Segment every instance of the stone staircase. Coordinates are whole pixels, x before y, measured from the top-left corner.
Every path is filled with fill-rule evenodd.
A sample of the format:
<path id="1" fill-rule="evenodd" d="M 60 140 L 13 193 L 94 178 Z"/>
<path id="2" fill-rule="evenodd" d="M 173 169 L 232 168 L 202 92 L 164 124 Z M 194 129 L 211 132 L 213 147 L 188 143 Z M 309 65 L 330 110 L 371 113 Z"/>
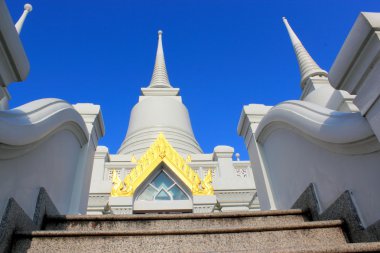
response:
<path id="1" fill-rule="evenodd" d="M 42 230 L 36 231 L 17 231 L 14 235 L 12 245 L 12 252 L 380 252 L 380 243 L 348 243 L 343 230 L 343 221 L 339 220 L 321 221 L 309 221 L 307 212 L 297 209 L 292 210 L 227 213 L 193 214 L 156 214 L 134 215 L 108 215 L 96 216 L 82 215 L 46 216 Z"/>

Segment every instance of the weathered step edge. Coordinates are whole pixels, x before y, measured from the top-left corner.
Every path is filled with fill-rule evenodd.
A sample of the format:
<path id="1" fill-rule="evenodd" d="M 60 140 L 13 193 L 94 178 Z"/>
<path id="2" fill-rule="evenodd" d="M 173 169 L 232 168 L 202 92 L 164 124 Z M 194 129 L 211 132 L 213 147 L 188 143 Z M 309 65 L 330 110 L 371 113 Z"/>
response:
<path id="1" fill-rule="evenodd" d="M 293 205 L 292 208 L 300 208 L 306 210 L 308 210 L 312 220 L 330 220 L 341 219 L 345 221 L 345 225 L 344 229 L 346 234 L 351 242 L 359 243 L 360 242 L 376 242 L 380 241 L 380 220 L 365 228 L 359 214 L 361 212 L 356 205 L 354 197 L 351 191 L 347 190 L 340 195 L 328 208 L 321 212 L 322 208 L 319 200 L 317 188 L 315 184 L 311 183 L 299 197 Z"/>
<path id="2" fill-rule="evenodd" d="M 273 251 L 272 253 L 342 253 L 363 252 L 380 252 L 380 242 L 371 242 L 369 243 L 350 243 L 341 245 L 333 246 L 318 246 L 318 248 L 314 248 L 314 247 L 307 249 L 284 248 L 282 249 Z"/>
<path id="3" fill-rule="evenodd" d="M 339 220 L 332 220 L 328 221 L 306 222 L 296 224 L 276 225 L 249 227 L 237 227 L 215 228 L 178 229 L 162 230 L 152 230 L 148 231 L 146 230 L 124 231 L 50 231 L 24 231 L 16 232 L 15 236 L 19 238 L 21 237 L 25 238 L 38 237 L 70 237 L 93 236 L 143 236 L 166 235 L 176 235 L 199 234 L 212 234 L 233 233 L 256 232 L 278 231 L 291 230 L 311 229 L 326 228 L 339 227 L 343 225 L 343 221 Z"/>
<path id="4" fill-rule="evenodd" d="M 173 214 L 150 214 L 118 215 L 49 215 L 45 218 L 49 221 L 99 221 L 97 220 L 106 221 L 134 220 L 163 220 L 196 219 L 225 218 L 253 217 L 273 216 L 294 215 L 306 215 L 307 211 L 300 209 L 290 209 L 288 210 L 277 210 L 261 211 L 239 212 L 213 213 L 195 213 Z"/>
<path id="5" fill-rule="evenodd" d="M 29 231 L 41 229 L 44 219 L 46 215 L 56 215 L 59 213 L 56 208 L 46 191 L 42 186 L 37 197 L 35 210 L 33 220 L 30 218 L 18 204 L 14 198 L 10 198 L 8 202 L 0 223 L 0 252 L 9 252 L 11 248 L 12 242 L 12 238 L 15 231 L 19 231 L 21 230 L 25 231 L 29 230 Z"/>

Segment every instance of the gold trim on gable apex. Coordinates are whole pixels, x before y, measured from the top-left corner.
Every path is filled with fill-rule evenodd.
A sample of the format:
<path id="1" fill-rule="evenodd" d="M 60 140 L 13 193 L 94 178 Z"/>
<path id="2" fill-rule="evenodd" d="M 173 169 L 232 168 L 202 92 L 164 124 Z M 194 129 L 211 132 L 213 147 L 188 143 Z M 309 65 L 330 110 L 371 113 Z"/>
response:
<path id="1" fill-rule="evenodd" d="M 188 164 L 192 159 L 189 155 L 186 160 L 173 148 L 162 133 L 160 133 L 155 141 L 141 158 L 137 162 L 136 168 L 135 166 L 122 182 L 114 169 L 113 173 L 112 182 L 113 184 L 111 196 L 115 197 L 132 196 L 139 185 L 145 181 L 148 177 L 162 162 L 166 164 L 169 169 L 190 189 L 193 195 L 214 195 L 214 190 L 212 184 L 212 174 L 210 169 L 207 175 L 202 182 L 199 176 Z"/>

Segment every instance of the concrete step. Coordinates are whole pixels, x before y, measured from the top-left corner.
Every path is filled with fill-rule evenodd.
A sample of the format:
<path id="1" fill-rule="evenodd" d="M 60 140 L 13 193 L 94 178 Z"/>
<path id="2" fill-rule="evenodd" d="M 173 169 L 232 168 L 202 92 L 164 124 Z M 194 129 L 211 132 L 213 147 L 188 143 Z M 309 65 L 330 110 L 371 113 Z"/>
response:
<path id="1" fill-rule="evenodd" d="M 380 242 L 372 242 L 368 243 L 349 243 L 342 245 L 337 245 L 333 246 L 327 245 L 321 245 L 317 247 L 311 247 L 305 248 L 295 247 L 278 249 L 273 252 L 278 253 L 343 253 L 366 252 L 380 252 Z M 245 251 L 248 252 L 250 251 Z"/>
<path id="2" fill-rule="evenodd" d="M 295 224 L 271 225 L 248 227 L 230 227 L 214 228 L 180 229 L 145 230 L 125 231 L 45 231 L 19 232 L 15 234 L 12 252 L 134 252 L 232 252 L 244 251 L 257 252 L 268 252 L 278 250 L 282 248 L 291 248 L 296 247 L 304 249 L 322 246 L 337 246 L 346 244 L 346 239 L 341 229 L 342 221 L 335 221 L 305 222 Z"/>
<path id="3" fill-rule="evenodd" d="M 197 214 L 157 214 L 135 215 L 101 215 L 97 216 L 87 215 L 77 215 L 53 216 L 47 217 L 47 221 L 44 230 L 51 230 L 87 231 L 93 230 L 106 231 L 110 230 L 117 231 L 151 230 L 170 229 L 179 229 L 200 228 L 205 227 L 209 228 L 224 227 L 254 226 L 273 225 L 291 224 L 303 222 L 307 220 L 305 212 L 296 208 L 295 210 L 271 211 L 247 212 L 223 213 Z"/>

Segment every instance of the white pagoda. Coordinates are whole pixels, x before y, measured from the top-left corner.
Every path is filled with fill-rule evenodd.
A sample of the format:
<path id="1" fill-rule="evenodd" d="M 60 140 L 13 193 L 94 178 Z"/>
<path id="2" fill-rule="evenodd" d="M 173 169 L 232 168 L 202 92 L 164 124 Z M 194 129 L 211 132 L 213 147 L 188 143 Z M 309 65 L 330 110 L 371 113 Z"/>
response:
<path id="1" fill-rule="evenodd" d="M 233 160 L 234 148 L 227 146 L 215 146 L 213 153 L 204 154 L 194 135 L 188 111 L 179 94 L 179 88 L 174 88 L 170 83 L 166 67 L 162 42 L 162 31 L 158 31 L 158 44 L 154 69 L 151 81 L 147 88 L 142 88 L 138 103 L 132 108 L 127 134 L 117 154 L 109 154 L 107 146 L 99 146 L 96 150 L 91 183 L 88 210 L 88 214 L 99 214 L 109 212 L 123 214 L 154 212 L 216 212 L 254 210 L 258 210 L 259 206 L 250 161 L 240 161 L 237 154 L 237 160 Z"/>

